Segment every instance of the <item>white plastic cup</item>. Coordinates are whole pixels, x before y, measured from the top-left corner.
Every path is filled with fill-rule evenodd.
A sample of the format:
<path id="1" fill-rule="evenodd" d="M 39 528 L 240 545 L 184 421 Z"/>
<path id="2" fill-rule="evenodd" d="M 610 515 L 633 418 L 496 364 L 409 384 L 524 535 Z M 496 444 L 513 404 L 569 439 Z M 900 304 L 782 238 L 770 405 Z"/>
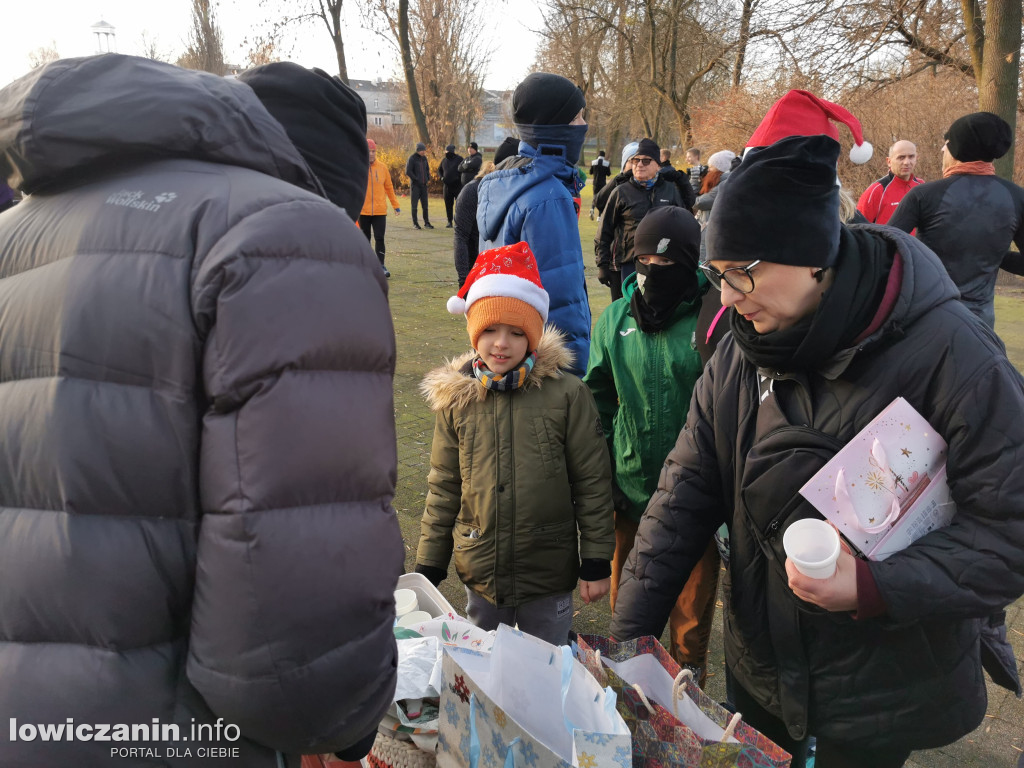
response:
<path id="1" fill-rule="evenodd" d="M 418 601 L 416 593 L 410 589 L 399 589 L 394 592 L 396 611 L 396 616 L 400 618 L 418 609 Z"/>
<path id="2" fill-rule="evenodd" d="M 398 619 L 398 626 L 409 628 L 429 621 L 433 618 L 429 612 L 419 610 L 415 610 L 402 616 Z"/>
<path id="3" fill-rule="evenodd" d="M 836 564 L 841 550 L 839 534 L 828 522 L 817 519 L 804 519 L 791 524 L 786 530 L 783 537 L 784 550 L 799 572 L 811 578 L 820 579 L 830 578 L 836 570 Z"/>

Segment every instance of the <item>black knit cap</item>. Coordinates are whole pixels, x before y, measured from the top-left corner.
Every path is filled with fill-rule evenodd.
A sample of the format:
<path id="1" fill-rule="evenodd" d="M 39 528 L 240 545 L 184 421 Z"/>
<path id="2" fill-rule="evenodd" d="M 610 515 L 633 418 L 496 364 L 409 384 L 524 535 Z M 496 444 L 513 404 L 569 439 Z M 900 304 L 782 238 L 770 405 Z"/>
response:
<path id="1" fill-rule="evenodd" d="M 660 156 L 660 149 L 656 142 L 649 138 L 644 138 L 639 141 L 638 149 L 635 155 L 639 155 L 651 157 L 655 160 L 659 160 Z"/>
<path id="2" fill-rule="evenodd" d="M 730 173 L 728 182 L 720 186 L 706 231 L 707 259 L 712 260 L 746 262 L 758 260 L 793 266 L 828 267 L 835 261 L 838 251 L 840 229 L 839 210 L 839 188 L 836 182 L 836 167 L 841 145 L 827 135 L 789 137 L 762 148 L 749 149 L 738 167 Z"/>
<path id="3" fill-rule="evenodd" d="M 954 121 L 944 136 L 948 143 L 948 151 L 956 159 L 962 162 L 984 161 L 990 162 L 1005 155 L 1013 141 L 1012 131 L 1008 123 L 997 115 L 989 112 L 976 112 L 962 117 Z"/>
<path id="4" fill-rule="evenodd" d="M 634 237 L 634 252 L 637 257 L 642 256 L 658 255 L 696 271 L 699 258 L 701 233 L 700 226 L 692 214 L 683 208 L 672 206 L 655 207 L 646 214 L 637 227 Z"/>
<path id="5" fill-rule="evenodd" d="M 328 199 L 346 210 L 353 219 L 357 218 L 364 202 L 369 166 L 366 138 L 366 106 L 358 94 L 335 77 L 317 68 L 311 70 L 291 62 L 276 62 L 257 67 L 242 73 L 238 78 L 252 89 L 268 111 L 284 128 L 288 136 L 322 185 Z"/>
<path id="6" fill-rule="evenodd" d="M 513 119 L 516 124 L 527 125 L 568 125 L 587 104 L 581 90 L 567 78 L 549 73 L 533 73 L 526 77 L 515 89 L 512 99 Z"/>
<path id="7" fill-rule="evenodd" d="M 518 155 L 519 140 L 513 137 L 506 137 L 495 153 L 493 162 L 497 165 L 509 157 Z"/>

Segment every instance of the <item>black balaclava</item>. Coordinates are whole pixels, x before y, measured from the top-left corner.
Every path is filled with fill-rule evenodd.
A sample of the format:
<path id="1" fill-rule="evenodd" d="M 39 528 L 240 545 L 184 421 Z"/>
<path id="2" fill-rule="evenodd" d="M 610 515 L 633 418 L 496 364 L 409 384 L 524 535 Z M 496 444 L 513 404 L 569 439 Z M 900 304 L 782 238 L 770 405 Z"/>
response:
<path id="1" fill-rule="evenodd" d="M 322 185 L 329 200 L 347 211 L 352 220 L 357 219 L 364 202 L 369 166 L 366 144 L 366 106 L 357 93 L 336 78 L 317 68 L 311 70 L 290 62 L 275 62 L 243 72 L 238 78 L 252 89 L 268 111 L 284 128 L 288 136 Z"/>
<path id="2" fill-rule="evenodd" d="M 641 221 L 634 236 L 634 251 L 637 257 L 656 255 L 672 260 L 671 265 L 644 265 L 636 258 L 637 286 L 630 299 L 632 313 L 641 332 L 654 333 L 664 329 L 681 303 L 693 301 L 700 294 L 697 272 L 700 247 L 700 227 L 691 213 L 680 207 L 666 206 L 652 209 Z"/>

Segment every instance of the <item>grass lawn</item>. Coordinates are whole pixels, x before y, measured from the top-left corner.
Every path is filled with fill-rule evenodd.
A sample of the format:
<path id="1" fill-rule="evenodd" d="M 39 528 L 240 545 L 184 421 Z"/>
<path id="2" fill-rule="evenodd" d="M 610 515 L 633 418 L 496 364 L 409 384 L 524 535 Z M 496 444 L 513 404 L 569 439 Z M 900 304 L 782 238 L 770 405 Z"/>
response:
<path id="1" fill-rule="evenodd" d="M 444 302 L 458 290 L 452 253 L 452 230 L 445 228 L 444 204 L 440 198 L 430 199 L 432 230 L 413 231 L 409 214 L 409 197 L 403 197 L 401 216 L 388 215 L 387 264 L 391 271 L 390 300 L 398 346 L 394 392 L 398 442 L 398 484 L 394 502 L 406 546 L 406 569 L 413 568 L 425 495 L 433 419 L 417 389 L 424 374 L 447 358 L 469 350 L 464 318 L 448 315 Z M 1024 704 L 1002 689 L 989 685 L 989 716 L 975 732 L 945 748 L 916 753 L 907 765 L 946 768 L 957 766 L 1013 767 L 1024 744 Z M 1008 355 L 1018 369 L 1024 371 L 1024 289 L 1002 289 L 996 300 L 997 331 L 1006 343 Z M 589 220 L 590 186 L 584 192 L 580 229 L 591 307 L 595 320 L 611 300 L 608 289 L 597 282 L 592 247 L 598 224 Z M 606 634 L 610 616 L 607 600 L 587 607 L 577 600 L 575 625 L 578 630 Z M 713 633 L 708 693 L 724 700 L 723 654 L 721 645 L 720 616 L 716 613 L 716 628 Z M 1011 638 L 1021 660 L 1024 655 L 1024 599 L 1011 606 L 1008 617 Z M 441 589 L 459 611 L 465 607 L 464 591 L 453 569 Z"/>

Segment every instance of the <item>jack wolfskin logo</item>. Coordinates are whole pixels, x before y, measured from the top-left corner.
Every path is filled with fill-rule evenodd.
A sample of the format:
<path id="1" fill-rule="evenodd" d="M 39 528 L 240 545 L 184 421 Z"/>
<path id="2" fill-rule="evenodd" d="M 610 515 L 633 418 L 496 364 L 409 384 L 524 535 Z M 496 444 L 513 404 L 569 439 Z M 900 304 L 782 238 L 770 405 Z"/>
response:
<path id="1" fill-rule="evenodd" d="M 144 193 L 139 190 L 120 190 L 107 198 L 106 204 L 121 207 L 127 207 L 152 212 L 156 212 L 160 210 L 162 204 L 170 203 L 177 198 L 177 194 L 173 192 L 163 192 L 157 195 L 151 200 L 144 199 Z"/>

